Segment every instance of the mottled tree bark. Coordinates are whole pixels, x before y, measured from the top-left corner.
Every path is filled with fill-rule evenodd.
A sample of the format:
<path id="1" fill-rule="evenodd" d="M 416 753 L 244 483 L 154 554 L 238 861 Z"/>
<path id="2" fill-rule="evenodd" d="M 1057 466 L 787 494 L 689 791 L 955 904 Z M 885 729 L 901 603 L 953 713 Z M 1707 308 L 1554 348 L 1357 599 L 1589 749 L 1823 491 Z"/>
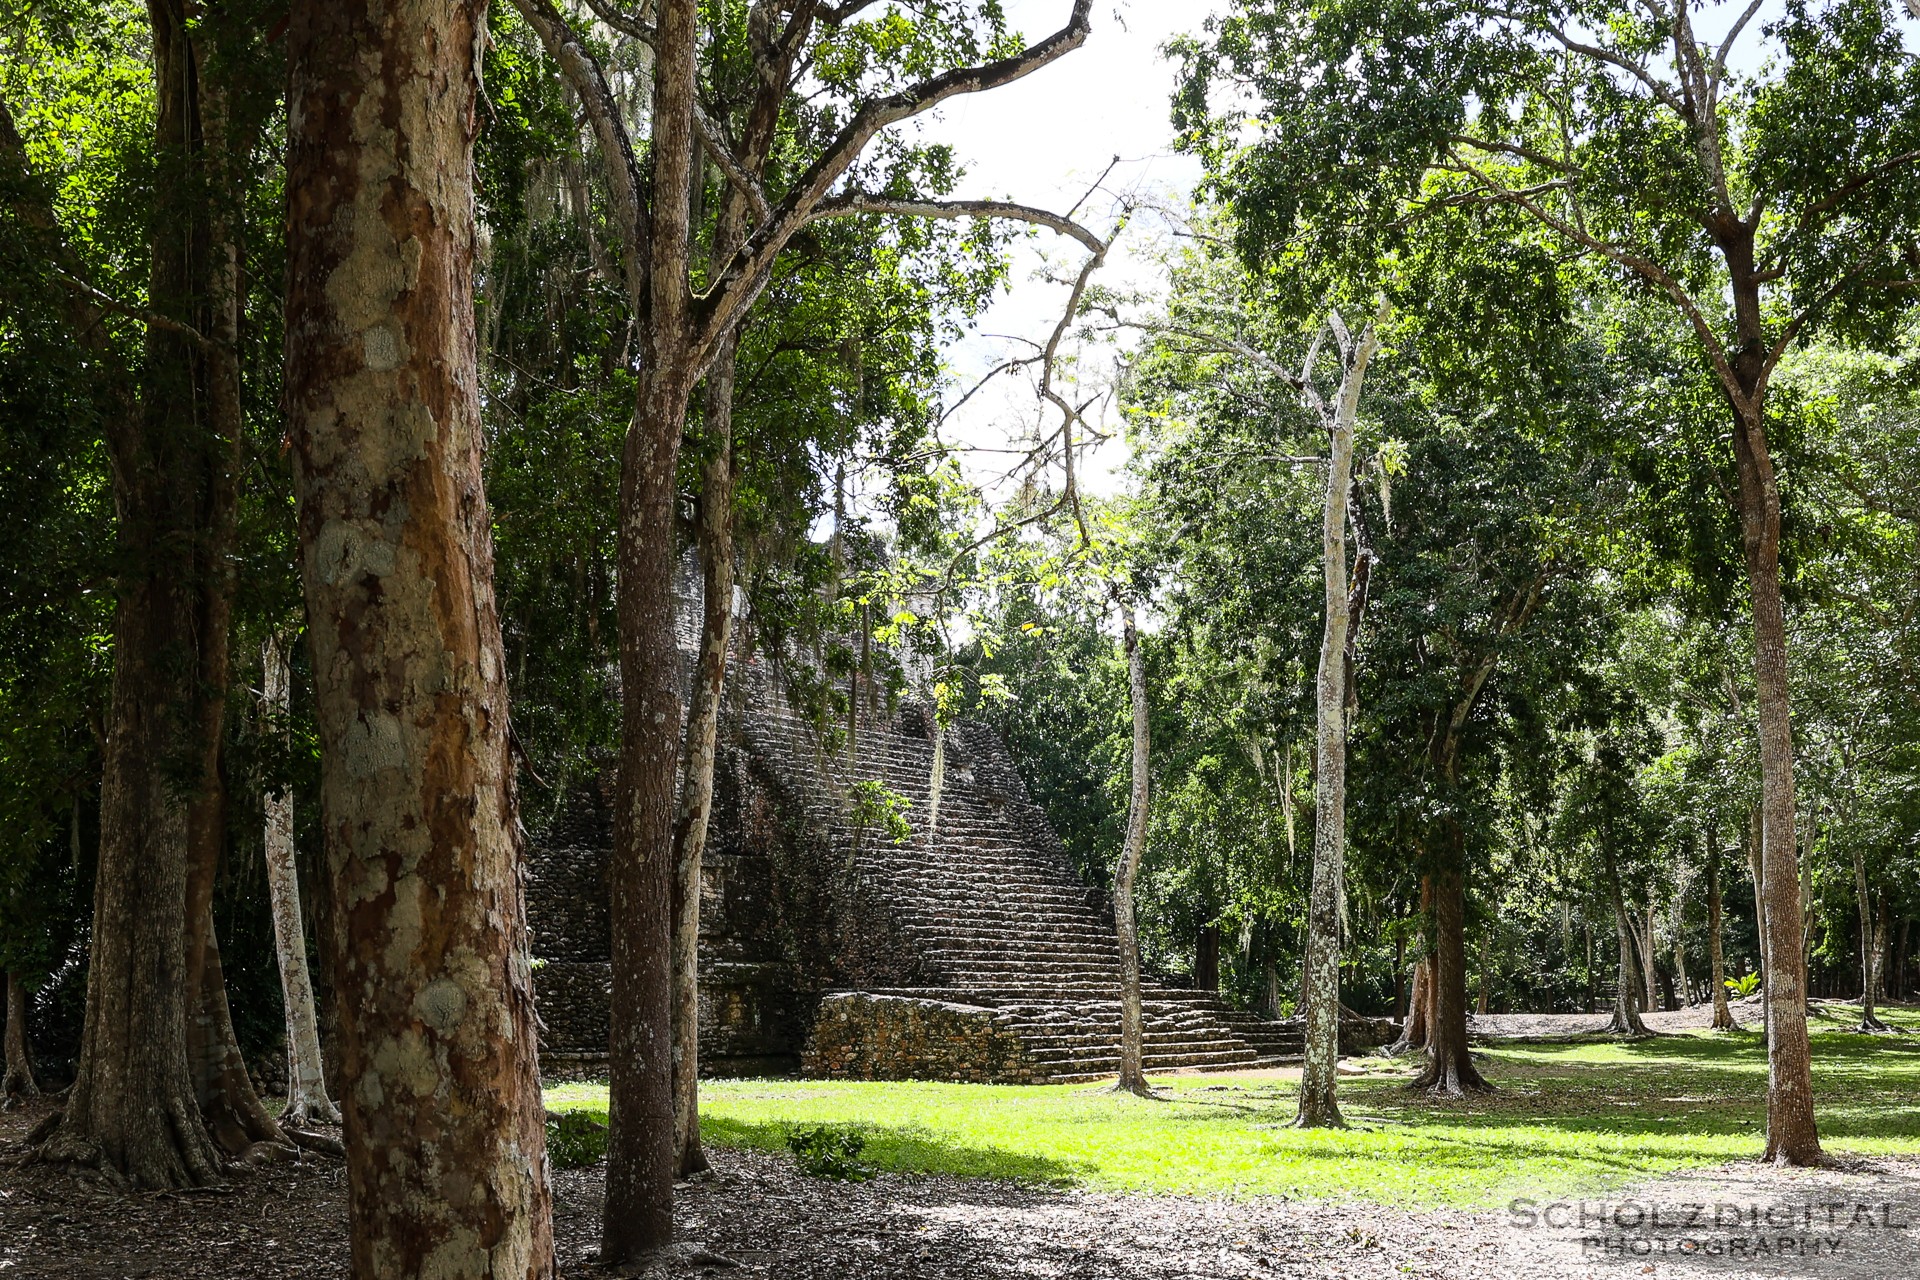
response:
<path id="1" fill-rule="evenodd" d="M 688 340 L 691 299 L 688 283 L 696 24 L 693 6 L 677 2 L 661 5 L 654 44 L 656 59 L 651 125 L 654 138 L 650 253 L 637 401 L 623 452 L 620 506 L 618 603 L 623 691 L 620 778 L 609 880 L 613 926 L 607 1187 L 602 1219 L 602 1262 L 616 1264 L 667 1245 L 672 1239 L 672 1185 L 677 1171 L 671 1017 L 673 850 L 682 709 L 674 627 L 674 527 L 678 457 L 698 359 Z"/>
<path id="2" fill-rule="evenodd" d="M 1739 1025 L 1731 1010 L 1727 988 L 1723 944 L 1723 904 L 1720 869 L 1721 855 L 1718 843 L 1717 824 L 1709 827 L 1707 867 L 1708 877 L 1708 933 L 1713 1007 L 1712 1030 L 1737 1030 Z"/>
<path id="3" fill-rule="evenodd" d="M 6 992 L 4 1054 L 4 1077 L 0 1079 L 0 1100 L 10 1104 L 20 1099 L 39 1097 L 39 1090 L 32 1064 L 28 1031 L 28 1003 L 26 985 L 17 971 L 7 971 L 6 976 Z"/>
<path id="4" fill-rule="evenodd" d="M 1143 1070 L 1144 1045 L 1139 940 L 1134 908 L 1134 885 L 1146 842 L 1150 788 L 1149 708 L 1143 655 L 1131 606 L 1122 608 L 1123 644 L 1128 665 L 1132 739 L 1128 818 L 1123 847 L 1115 875 L 1113 893 L 1120 960 L 1120 997 L 1121 1017 L 1120 1064 L 1114 1090 L 1150 1097 L 1151 1091 Z"/>
<path id="5" fill-rule="evenodd" d="M 287 786 L 264 797 L 265 822 L 264 841 L 266 874 L 282 990 L 288 1054 L 288 1096 L 279 1120 L 283 1126 L 296 1126 L 315 1120 L 331 1124 L 340 1124 L 340 1113 L 327 1091 L 313 990 L 309 970 L 295 856 L 292 790 Z M 283 723 L 289 709 L 289 675 L 286 656 L 277 637 L 270 636 L 263 647 L 264 703 L 270 718 Z"/>
<path id="6" fill-rule="evenodd" d="M 1340 348 L 1342 379 L 1333 413 L 1324 415 L 1329 432 L 1328 472 L 1322 510 L 1323 636 L 1316 681 L 1317 708 L 1314 847 L 1304 962 L 1305 1048 L 1295 1127 L 1345 1127 L 1337 1103 L 1340 1007 L 1340 913 L 1344 894 L 1346 758 L 1348 715 L 1353 698 L 1350 645 L 1350 609 L 1346 538 L 1357 408 L 1366 370 L 1377 345 L 1377 325 L 1369 324 L 1356 344 L 1336 313 L 1331 324 Z"/>
<path id="7" fill-rule="evenodd" d="M 473 153 L 486 9 L 478 0 L 296 0 L 290 22 L 289 270 L 286 390 L 323 769 L 321 803 L 334 906 L 333 986 L 338 998 L 352 1272 L 363 1280 L 400 1276 L 520 1279 L 554 1274 L 551 1210 L 500 626 L 493 592 L 490 523 L 482 482 L 482 442 L 472 290 L 474 244 Z"/>

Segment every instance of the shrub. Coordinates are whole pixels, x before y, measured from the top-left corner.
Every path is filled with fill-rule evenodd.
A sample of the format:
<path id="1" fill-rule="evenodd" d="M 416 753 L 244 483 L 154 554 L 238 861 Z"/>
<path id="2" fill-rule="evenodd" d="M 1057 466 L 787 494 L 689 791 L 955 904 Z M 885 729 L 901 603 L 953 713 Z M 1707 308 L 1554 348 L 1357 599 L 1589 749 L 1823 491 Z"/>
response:
<path id="1" fill-rule="evenodd" d="M 866 1144 L 865 1134 L 852 1126 L 814 1125 L 789 1128 L 786 1140 L 802 1171 L 811 1176 L 851 1182 L 866 1181 L 878 1172 L 858 1159 Z"/>
<path id="2" fill-rule="evenodd" d="M 549 1112 L 546 1123 L 547 1150 L 555 1166 L 561 1168 L 579 1168 L 597 1163 L 605 1156 L 608 1144 L 608 1129 L 583 1112 L 554 1113 Z"/>

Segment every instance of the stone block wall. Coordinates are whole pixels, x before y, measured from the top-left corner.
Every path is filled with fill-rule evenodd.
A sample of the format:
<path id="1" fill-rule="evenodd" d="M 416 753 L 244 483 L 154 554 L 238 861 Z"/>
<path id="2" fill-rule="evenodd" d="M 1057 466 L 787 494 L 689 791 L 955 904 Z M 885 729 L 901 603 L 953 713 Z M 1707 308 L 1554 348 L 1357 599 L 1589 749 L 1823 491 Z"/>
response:
<path id="1" fill-rule="evenodd" d="M 861 993 L 840 993 L 827 996 L 821 1001 L 802 1059 L 802 1074 L 814 1077 L 880 1080 L 930 1080 L 985 1083 L 1032 1083 L 1046 1078 L 1028 1057 L 1022 1041 L 994 1009 L 922 998 Z"/>
<path id="2" fill-rule="evenodd" d="M 700 1004 L 702 1073 L 718 1075 L 784 1074 L 796 1071 L 821 994 L 851 986 L 912 987 L 929 982 L 918 949 L 897 925 L 881 886 L 864 884 L 823 820 L 819 798 L 811 793 L 818 767 L 786 709 L 768 704 L 766 687 L 743 671 L 738 677 L 751 694 L 724 717 L 715 771 L 715 797 L 703 867 Z M 550 1075 L 603 1071 L 608 1034 L 610 934 L 606 869 L 612 843 L 612 813 L 600 787 L 581 788 L 529 841 L 528 911 L 535 957 L 543 963 L 534 976 L 544 1058 Z M 770 715 L 781 719 L 778 732 L 765 732 Z"/>

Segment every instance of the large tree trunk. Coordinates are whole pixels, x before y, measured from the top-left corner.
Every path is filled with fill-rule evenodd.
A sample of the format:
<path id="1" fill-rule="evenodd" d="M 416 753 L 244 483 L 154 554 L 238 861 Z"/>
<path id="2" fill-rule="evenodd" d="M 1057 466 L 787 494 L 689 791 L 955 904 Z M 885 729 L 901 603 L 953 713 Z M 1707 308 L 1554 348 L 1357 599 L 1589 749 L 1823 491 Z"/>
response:
<path id="1" fill-rule="evenodd" d="M 1196 989 L 1218 991 L 1220 982 L 1221 937 L 1218 924 L 1211 922 L 1201 926 L 1197 938 L 1194 977 Z"/>
<path id="2" fill-rule="evenodd" d="M 1762 948 L 1764 956 L 1769 1075 L 1766 1159 L 1781 1163 L 1806 1166 L 1823 1160 L 1814 1115 L 1807 1026 L 1802 902 L 1800 898 L 1789 680 L 1779 566 L 1780 499 L 1764 428 L 1763 404 L 1757 392 L 1741 410 L 1734 432 L 1744 549 L 1752 598 L 1762 795 L 1761 858 L 1764 905 Z M 1762 358 L 1757 343 L 1737 358 L 1742 366 Z M 1758 308 L 1742 294 L 1740 311 Z"/>
<path id="3" fill-rule="evenodd" d="M 264 842 L 266 874 L 282 990 L 288 1052 L 288 1096 L 279 1120 L 283 1126 L 296 1126 L 315 1120 L 331 1124 L 340 1124 L 340 1112 L 327 1092 L 313 990 L 309 971 L 295 856 L 292 791 L 289 786 L 264 797 L 265 821 Z M 286 656 L 277 638 L 270 635 L 263 648 L 264 702 L 271 722 L 284 721 L 289 709 L 289 674 Z"/>
<path id="4" fill-rule="evenodd" d="M 485 493 L 472 290 L 474 227 L 472 146 L 486 28 L 484 4 L 467 0 L 415 0 L 401 5 L 297 0 L 290 19 L 289 270 L 286 391 L 323 766 L 321 799 L 334 907 L 333 985 L 338 1000 L 353 1275 L 541 1279 L 554 1272 L 551 1209 L 504 669 Z"/>
<path id="5" fill-rule="evenodd" d="M 11 1106 L 19 1099 L 39 1097 L 39 1090 L 32 1064 L 27 1024 L 28 1004 L 26 985 L 17 971 L 7 971 L 6 976 L 5 1036 L 4 1041 L 4 1077 L 0 1079 L 0 1100 Z"/>
<path id="6" fill-rule="evenodd" d="M 1709 899 L 1708 937 L 1713 1009 L 1712 1030 L 1738 1030 L 1738 1023 L 1731 1011 L 1727 988 L 1723 946 L 1723 909 L 1717 824 L 1709 827 L 1707 864 Z"/>
<path id="7" fill-rule="evenodd" d="M 1144 1042 L 1139 941 L 1134 909 L 1134 884 L 1144 850 L 1148 824 L 1150 747 L 1148 705 L 1144 660 L 1131 607 L 1123 609 L 1123 641 L 1128 665 L 1132 734 L 1131 773 L 1127 827 L 1113 891 L 1120 962 L 1121 1037 L 1119 1070 L 1114 1090 L 1149 1096 L 1151 1092 L 1143 1070 Z"/>
<path id="8" fill-rule="evenodd" d="M 1385 1048 L 1389 1057 L 1409 1052 L 1423 1051 L 1427 1048 L 1430 1037 L 1431 958 L 1424 956 L 1414 964 L 1406 1010 L 1399 1037 Z"/>
<path id="9" fill-rule="evenodd" d="M 1449 819 L 1442 834 L 1446 864 L 1432 873 L 1434 951 L 1431 960 L 1429 1051 L 1427 1065 L 1411 1086 L 1438 1096 L 1456 1096 L 1492 1090 L 1472 1062 L 1467 1028 L 1466 965 L 1464 934 L 1464 833 Z"/>
<path id="10" fill-rule="evenodd" d="M 674 831 L 673 1022 L 675 1128 L 678 1173 L 685 1178 L 709 1167 L 700 1143 L 698 1115 L 698 954 L 703 854 L 711 809 L 718 723 L 732 631 L 734 579 L 732 433 L 735 340 L 729 336 L 709 373 L 705 393 L 703 432 L 710 454 L 703 467 L 697 532 L 704 587 L 701 641 L 686 734 L 686 757 L 678 817 Z"/>
<path id="11" fill-rule="evenodd" d="M 672 1240 L 672 1186 L 677 1169 L 671 1017 L 673 849 L 682 708 L 674 620 L 674 519 L 679 451 L 696 370 L 689 344 L 689 237 L 696 16 L 688 4 L 662 4 L 656 29 L 653 110 L 653 217 L 636 407 L 623 452 L 618 550 L 622 694 L 622 746 L 614 847 L 609 868 L 612 928 L 608 1157 L 602 1224 L 601 1263 L 613 1266 L 665 1246 Z"/>
<path id="12" fill-rule="evenodd" d="M 1649 1032 L 1641 1018 L 1636 998 L 1636 979 L 1632 927 L 1625 903 L 1616 859 L 1608 837 L 1602 834 L 1603 854 L 1611 903 L 1615 917 L 1618 946 L 1618 971 L 1613 1015 L 1607 1030 L 1614 1034 L 1635 1038 L 1648 1036 Z"/>
<path id="13" fill-rule="evenodd" d="M 233 212 L 240 200 L 228 96 L 218 75 L 207 75 L 209 58 L 188 42 L 185 6 L 171 0 L 149 5 L 156 22 L 156 47 L 175 47 L 189 63 L 170 90 L 162 80 L 161 93 L 197 89 L 197 127 L 207 184 L 203 233 L 195 236 L 196 262 L 186 263 L 182 274 L 201 281 L 196 320 L 211 344 L 201 355 L 209 465 L 205 503 L 206 542 L 199 614 L 201 711 L 196 729 L 201 785 L 189 808 L 186 955 L 189 1060 L 201 1113 L 220 1148 L 237 1156 L 257 1142 L 285 1142 L 285 1135 L 261 1102 L 248 1074 L 233 1027 L 213 918 L 214 888 L 226 841 L 227 797 L 221 765 L 226 690 L 232 685 L 230 638 L 237 563 L 239 474 L 244 431 L 238 346 L 241 314 L 241 249 Z M 180 237 L 163 235 L 162 240 L 177 245 Z"/>
<path id="14" fill-rule="evenodd" d="M 142 408 L 108 428 L 123 569 L 115 623 L 115 666 L 102 793 L 102 824 L 81 1057 L 64 1116 L 39 1153 L 47 1160 L 91 1164 L 142 1187 L 167 1188 L 212 1182 L 219 1163 L 200 1118 L 201 1035 L 189 1036 L 189 1010 L 198 1031 L 210 974 L 202 946 L 188 945 L 211 929 L 198 901 L 211 876 L 198 866 L 220 834 L 217 760 L 225 687 L 225 645 L 231 594 L 233 447 L 219 432 L 233 429 L 213 395 L 232 392 L 199 344 L 172 328 L 148 325 Z M 150 310 L 190 325 L 207 323 L 201 302 L 210 288 L 207 198 L 194 188 L 207 176 L 193 50 L 179 6 L 158 0 L 150 6 L 156 98 L 155 147 L 159 177 L 151 231 Z"/>

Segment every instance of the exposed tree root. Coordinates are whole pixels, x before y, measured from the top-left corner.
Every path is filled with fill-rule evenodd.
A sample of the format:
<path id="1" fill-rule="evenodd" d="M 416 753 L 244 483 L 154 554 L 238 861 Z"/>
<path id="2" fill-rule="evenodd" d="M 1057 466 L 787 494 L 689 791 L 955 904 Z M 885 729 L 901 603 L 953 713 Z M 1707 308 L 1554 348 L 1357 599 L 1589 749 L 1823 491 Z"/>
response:
<path id="1" fill-rule="evenodd" d="M 344 1145 L 340 1139 L 327 1135 L 290 1127 L 283 1124 L 282 1129 L 293 1144 L 297 1147 L 341 1158 L 345 1157 Z"/>
<path id="2" fill-rule="evenodd" d="M 316 1100 L 309 1095 L 296 1089 L 295 1094 L 277 1118 L 281 1129 L 289 1131 L 294 1128 L 316 1123 L 337 1126 L 342 1125 L 342 1116 L 336 1104 L 324 1096 Z"/>
<path id="3" fill-rule="evenodd" d="M 1409 1088 L 1435 1098 L 1456 1098 L 1494 1093 L 1495 1089 L 1473 1066 L 1469 1055 L 1461 1055 L 1459 1059 L 1445 1062 L 1437 1058 L 1430 1060 L 1426 1068 L 1408 1084 Z"/>

